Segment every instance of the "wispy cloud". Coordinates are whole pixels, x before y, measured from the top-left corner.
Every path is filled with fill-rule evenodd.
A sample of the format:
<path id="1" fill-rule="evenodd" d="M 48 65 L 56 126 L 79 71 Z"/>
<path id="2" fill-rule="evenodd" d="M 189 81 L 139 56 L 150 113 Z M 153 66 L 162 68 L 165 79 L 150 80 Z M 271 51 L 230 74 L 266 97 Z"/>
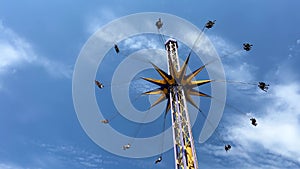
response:
<path id="1" fill-rule="evenodd" d="M 66 65 L 62 63 L 50 60 L 50 59 L 39 57 L 34 63 L 39 66 L 42 66 L 51 76 L 59 78 L 66 78 L 70 79 L 72 75 L 73 71 L 73 66 L 71 65 Z"/>
<path id="2" fill-rule="evenodd" d="M 210 40 L 213 44 L 216 49 L 217 50 L 220 57 L 233 58 L 237 58 L 244 55 L 245 53 L 242 49 L 242 44 L 241 44 L 238 46 L 237 46 L 231 42 L 219 36 L 215 35 L 210 35 L 208 36 Z"/>
<path id="3" fill-rule="evenodd" d="M 117 18 L 116 14 L 110 9 L 108 8 L 101 8 L 95 14 L 88 16 L 86 20 L 87 20 L 87 33 L 92 34 L 94 33 L 102 26 Z"/>
<path id="4" fill-rule="evenodd" d="M 253 75 L 256 69 L 256 67 L 247 63 L 244 58 L 247 54 L 243 49 L 241 43 L 238 47 L 229 41 L 227 41 L 221 37 L 214 35 L 209 36 L 209 37 L 217 51 L 223 63 L 226 74 L 227 79 L 232 80 L 242 81 L 246 82 L 253 81 L 254 77 Z"/>
<path id="5" fill-rule="evenodd" d="M 127 163 L 127 160 L 121 158 L 116 156 L 112 156 L 108 153 L 104 153 L 98 150 L 93 150 L 83 147 L 67 144 L 52 144 L 36 142 L 31 142 L 30 140 L 29 144 L 33 144 L 34 149 L 30 153 L 30 155 L 25 158 L 27 160 L 17 160 L 9 157 L 9 161 L 4 161 L 0 160 L 0 169 L 50 169 L 54 168 L 61 169 L 67 168 L 78 169 L 105 169 L 109 168 L 111 169 L 121 165 L 119 163 Z M 15 158 L 19 158 L 18 156 Z"/>
<path id="6" fill-rule="evenodd" d="M 274 152 L 276 152 L 286 156 L 291 156 L 291 158 L 295 158 L 300 161 L 300 143 L 296 140 L 300 140 L 300 122 L 299 124 L 300 111 L 299 113 L 300 107 L 298 101 L 300 98 L 300 90 L 299 83 L 293 83 L 286 85 L 280 85 L 272 86 L 273 88 L 270 98 L 272 102 L 268 104 L 263 108 L 262 112 L 266 112 L 263 115 L 259 116 L 260 125 L 257 126 L 257 130 L 250 129 L 252 127 L 242 128 L 248 131 L 243 132 L 248 134 L 243 134 L 248 141 L 257 142 Z M 240 133 L 239 129 L 235 129 L 232 131 Z M 276 146 L 276 148 L 273 147 Z"/>
<path id="7" fill-rule="evenodd" d="M 44 68 L 50 75 L 57 77 L 62 77 L 71 78 L 72 70 L 72 66 L 67 66 L 61 63 L 51 60 L 36 53 L 32 44 L 25 39 L 20 36 L 15 32 L 11 29 L 7 27 L 0 21 L 0 52 L 1 50 L 0 57 L 0 75 L 11 74 L 16 73 L 18 69 L 22 66 L 30 64 L 31 65 L 40 66 Z"/>
<path id="8" fill-rule="evenodd" d="M 294 45 L 293 43 L 289 48 L 289 52 L 288 59 L 290 59 L 294 57 L 298 57 L 300 53 L 300 39 L 297 39 Z"/>
<path id="9" fill-rule="evenodd" d="M 255 67 L 245 62 L 243 62 L 243 63 L 231 65 L 227 64 L 224 64 L 224 66 L 227 78 L 230 82 L 230 80 L 236 81 L 247 82 L 253 82 L 254 80 L 253 72 L 255 71 Z"/>
<path id="10" fill-rule="evenodd" d="M 119 163 L 110 157 L 105 157 L 100 154 L 99 154 L 92 152 L 76 147 L 69 145 L 57 145 L 45 144 L 41 144 L 40 146 L 53 156 L 54 156 L 61 161 L 65 161 L 65 163 L 70 163 L 77 168 L 89 168 L 91 169 L 96 168 L 98 169 L 103 168 L 103 165 L 108 164 L 112 164 L 116 165 Z"/>
<path id="11" fill-rule="evenodd" d="M 220 160 L 220 163 L 214 168 L 242 168 L 246 169 L 255 168 L 261 169 L 266 168 L 276 169 L 289 168 L 300 168 L 300 145 L 299 141 L 300 137 L 300 108 L 298 102 L 300 98 L 300 86 L 298 82 L 293 82 L 289 81 L 289 83 L 283 82 L 279 84 L 271 86 L 271 90 L 265 95 L 261 96 L 255 96 L 255 99 L 248 95 L 248 98 L 254 100 L 253 109 L 259 113 L 251 113 L 251 115 L 256 117 L 259 124 L 255 127 L 251 125 L 249 120 L 250 114 L 232 114 L 225 120 L 231 119 L 225 122 L 225 137 L 220 139 L 231 141 L 232 149 L 230 152 L 226 153 L 224 149 L 224 145 L 207 143 L 199 149 Z M 223 61 L 227 79 L 248 82 L 253 82 L 255 79 L 257 68 L 249 64 L 243 60 L 244 53 L 240 53 L 232 57 L 224 58 Z M 223 55 L 236 48 L 218 37 L 214 42 L 217 51 Z M 287 71 L 281 67 L 280 69 L 272 70 L 267 74 L 277 75 Z M 289 50 L 294 52 L 293 56 L 299 56 L 295 53 L 298 44 Z M 230 92 L 229 98 L 238 93 L 236 92 Z M 290 65 L 286 61 L 285 66 Z M 293 76 L 291 73 L 289 76 Z"/>
<path id="12" fill-rule="evenodd" d="M 298 75 L 297 72 L 298 67 L 299 69 L 300 55 L 300 42 L 299 44 L 300 39 L 298 39 L 292 44 L 288 47 L 288 56 L 286 57 L 280 57 L 276 58 L 276 64 L 273 65 L 276 66 L 276 70 L 275 72 L 271 72 L 268 74 L 267 75 L 270 79 L 275 81 L 277 82 L 281 80 L 282 82 L 282 79 L 274 79 L 277 77 L 285 77 L 283 78 L 285 82 L 295 81 L 299 81 L 300 79 L 299 73 Z"/>
<path id="13" fill-rule="evenodd" d="M 0 169 L 21 169 L 23 168 L 19 166 L 14 164 L 2 163 L 0 161 Z"/>
<path id="14" fill-rule="evenodd" d="M 16 67 L 23 63 L 32 63 L 35 59 L 36 61 L 37 57 L 32 48 L 30 44 L 23 39 L 18 36 L 14 31 L 8 28 L 4 27 L 4 26 L 0 21 L 0 33 L 1 31 L 0 38 L 0 48 L 1 52 L 0 57 L 0 73 L 5 73 L 10 70 L 11 72 Z"/>
<path id="15" fill-rule="evenodd" d="M 55 157 L 59 161 L 66 164 L 71 168 L 70 166 L 74 167 L 75 168 L 98 169 L 114 168 L 118 167 L 122 165 L 129 166 L 131 166 L 135 168 L 151 168 L 155 165 L 153 160 L 151 161 L 143 159 L 131 159 L 114 156 L 109 156 L 111 155 L 106 156 L 95 152 L 70 145 L 63 145 L 43 144 L 38 145 L 53 157 Z M 160 166 L 160 167 L 165 168 L 165 167 Z"/>
<path id="16" fill-rule="evenodd" d="M 242 116 L 235 115 L 230 119 L 235 119 L 237 123 L 233 125 L 229 125 L 225 128 L 228 132 L 228 138 L 234 141 L 235 146 L 233 150 L 234 153 L 236 148 L 239 153 L 246 153 L 248 157 L 246 161 L 257 161 L 258 157 L 265 159 L 256 163 L 257 166 L 265 166 L 263 168 L 289 168 L 286 166 L 300 166 L 300 144 L 298 140 L 300 139 L 300 111 L 299 113 L 300 108 L 298 101 L 300 98 L 300 91 L 299 82 L 286 85 L 273 85 L 268 98 L 258 98 L 256 99 L 261 99 L 261 103 L 266 103 L 261 105 L 260 110 L 261 114 L 255 114 L 258 121 L 258 126 L 254 127 L 249 124 L 249 119 Z M 239 157 L 243 157 L 240 154 Z M 267 99 L 270 101 L 265 101 Z"/>
<path id="17" fill-rule="evenodd" d="M 159 43 L 158 39 L 158 35 L 157 34 L 156 38 L 152 36 L 153 37 L 147 36 L 139 36 L 132 38 L 128 38 L 124 41 L 124 45 L 126 48 L 133 49 L 154 49 L 163 48 L 163 44 Z"/>
<path id="18" fill-rule="evenodd" d="M 226 77 L 226 83 L 231 97 L 242 97 L 242 95 L 246 93 L 248 94 L 253 93 L 253 87 L 256 87 L 257 79 L 255 78 L 258 68 L 254 65 L 248 63 L 246 57 L 249 53 L 246 52 L 243 48 L 243 44 L 237 45 L 216 35 L 209 35 L 209 38 L 212 42 L 218 54 L 221 59 Z M 251 88 L 252 92 L 248 92 Z M 220 82 L 223 83 L 225 82 Z"/>

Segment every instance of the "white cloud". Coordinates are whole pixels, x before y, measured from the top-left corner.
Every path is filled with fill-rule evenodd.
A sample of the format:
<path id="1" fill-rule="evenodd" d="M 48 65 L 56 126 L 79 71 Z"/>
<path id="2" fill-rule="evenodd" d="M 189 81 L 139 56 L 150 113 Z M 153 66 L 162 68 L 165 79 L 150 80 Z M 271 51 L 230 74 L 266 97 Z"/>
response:
<path id="1" fill-rule="evenodd" d="M 257 68 L 254 66 L 250 64 L 245 60 L 245 56 L 247 55 L 247 52 L 243 50 L 242 45 L 241 43 L 239 47 L 229 41 L 226 40 L 221 37 L 213 35 L 210 35 L 209 38 L 213 44 L 221 59 L 224 69 L 228 86 L 229 92 L 230 90 L 231 96 L 240 95 L 242 91 L 247 92 L 248 89 L 252 88 L 257 85 L 256 84 L 255 76 Z"/>
<path id="2" fill-rule="evenodd" d="M 24 65 L 28 65 L 29 64 L 43 67 L 48 73 L 54 76 L 59 77 L 65 77 L 70 78 L 72 73 L 72 68 L 64 65 L 64 64 L 56 62 L 44 57 L 38 55 L 34 50 L 33 46 L 25 39 L 21 37 L 11 29 L 4 26 L 0 21 L 0 52 L 1 50 L 0 57 L 0 75 L 12 73 L 16 73 L 17 69 Z"/>
<path id="3" fill-rule="evenodd" d="M 127 38 L 124 42 L 124 45 L 127 50 L 127 48 L 132 49 L 154 49 L 163 48 L 163 45 L 165 44 L 160 44 L 158 41 L 158 34 L 157 36 L 157 40 L 152 37 L 143 36 L 139 36 L 131 38 Z"/>
<path id="4" fill-rule="evenodd" d="M 46 58 L 43 58 L 41 57 L 36 60 L 33 62 L 39 66 L 42 66 L 51 76 L 60 78 L 61 77 L 69 78 L 70 79 L 72 75 L 73 71 L 73 66 L 69 65 L 66 65 L 62 63 L 53 61 Z"/>
<path id="5" fill-rule="evenodd" d="M 241 56 L 245 53 L 242 48 L 242 44 L 238 47 L 229 41 L 224 39 L 221 37 L 214 35 L 210 35 L 209 37 L 210 41 L 211 41 L 218 52 L 219 56 L 222 57 L 226 57 L 231 58 Z"/>
<path id="6" fill-rule="evenodd" d="M 262 100 L 263 105 L 260 112 L 264 112 L 261 114 L 257 114 L 258 126 L 254 127 L 249 124 L 249 119 L 245 119 L 244 117 L 236 117 L 238 122 L 237 124 L 228 128 L 229 133 L 229 137 L 239 144 L 246 152 L 251 153 L 259 151 L 256 147 L 262 147 L 266 151 L 278 156 L 281 156 L 281 160 L 286 159 L 300 163 L 300 111 L 299 113 L 300 107 L 299 103 L 300 97 L 300 88 L 298 83 L 294 83 L 286 85 L 273 85 L 273 90 L 269 91 L 271 92 L 269 98 L 272 101 L 268 102 L 265 102 Z"/>
<path id="7" fill-rule="evenodd" d="M 252 104 L 254 110 L 260 113 L 244 114 L 230 114 L 230 123 L 226 122 L 225 135 L 224 139 L 234 146 L 229 153 L 225 152 L 223 145 L 206 143 L 200 150 L 217 158 L 222 157 L 219 162 L 226 164 L 219 168 L 226 168 L 225 165 L 231 168 L 261 168 L 259 169 L 268 168 L 274 169 L 289 168 L 296 168 L 300 166 L 300 107 L 299 103 L 300 97 L 300 84 L 296 82 L 292 83 L 288 80 L 288 85 L 285 80 L 282 84 L 273 85 L 267 94 L 262 96 L 256 96 L 253 98 L 248 95 L 251 99 L 256 100 Z M 227 78 L 229 80 L 248 82 L 254 82 L 257 68 L 243 61 L 243 53 L 238 53 L 233 57 L 224 58 L 223 62 Z M 218 53 L 225 54 L 236 49 L 219 37 L 213 41 Z M 255 116 L 259 124 L 255 127 L 250 124 L 249 116 Z M 284 74 L 285 79 L 291 79 L 289 76 L 293 76 L 293 74 Z M 230 98 L 238 92 L 234 93 L 230 92 Z M 281 75 L 285 69 L 280 69 Z M 274 77 L 278 77 L 278 72 L 276 72 Z M 285 68 L 287 68 L 289 64 L 285 64 Z M 268 74 L 274 76 L 274 72 Z M 231 159 L 229 162 L 227 159 Z"/>
<path id="8" fill-rule="evenodd" d="M 67 161 L 71 162 L 73 166 L 77 166 L 80 168 L 94 168 L 101 169 L 104 164 L 112 164 L 117 166 L 118 162 L 110 157 L 99 154 L 82 149 L 69 145 L 57 145 L 43 144 L 38 145 L 40 146 L 46 151 L 50 153 L 60 162 Z"/>
<path id="9" fill-rule="evenodd" d="M 153 167 L 155 161 L 151 161 L 142 159 L 134 159 L 128 160 L 128 158 L 123 158 L 115 156 L 107 156 L 83 149 L 69 145 L 57 145 L 43 144 L 38 145 L 41 147 L 53 157 L 57 158 L 56 163 L 60 162 L 65 164 L 72 163 L 72 166 L 76 166 L 76 168 L 102 169 L 109 165 L 111 169 L 112 168 L 123 165 L 129 165 L 134 167 L 135 168 L 149 168 Z M 47 162 L 45 163 L 44 161 L 44 165 L 47 166 Z M 166 167 L 161 167 L 164 168 Z"/>
<path id="10" fill-rule="evenodd" d="M 31 155 L 26 163 L 21 163 L 19 164 L 15 162 L 0 162 L 0 169 L 30 169 L 53 168 L 64 168 L 68 165 L 68 168 L 80 168 L 99 169 L 103 169 L 103 164 L 109 164 L 116 165 L 119 163 L 110 157 L 105 157 L 100 154 L 97 154 L 74 146 L 68 145 L 56 145 L 46 144 L 34 143 L 39 146 L 44 153 L 40 153 L 36 154 L 34 153 Z"/>
<path id="11" fill-rule="evenodd" d="M 253 80 L 253 75 L 252 75 L 256 68 L 252 65 L 250 65 L 244 61 L 244 56 L 248 53 L 244 51 L 242 47 L 242 44 L 238 47 L 229 41 L 226 40 L 221 37 L 214 35 L 210 35 L 208 38 L 210 39 L 219 55 L 222 61 L 226 73 L 227 79 L 245 81 L 249 82 L 249 81 Z"/>
<path id="12" fill-rule="evenodd" d="M 16 167 L 14 166 L 9 165 L 1 163 L 0 164 L 0 169 L 16 169 Z"/>
<path id="13" fill-rule="evenodd" d="M 226 76 L 228 80 L 238 81 L 245 82 L 252 82 L 254 78 L 253 73 L 255 69 L 255 67 L 248 64 L 249 63 L 244 62 L 243 63 L 235 64 L 234 65 L 224 64 L 224 68 L 226 73 Z"/>
<path id="14" fill-rule="evenodd" d="M 14 66 L 17 66 L 24 62 L 29 63 L 33 62 L 36 58 L 37 57 L 34 53 L 30 44 L 20 37 L 10 29 L 3 26 L 3 24 L 0 24 L 0 33 L 1 31 L 0 38 L 0 52 L 1 50 L 0 57 L 0 73 L 4 73 Z"/>
<path id="15" fill-rule="evenodd" d="M 0 163 L 0 169 L 25 169 L 19 166 L 14 164 L 3 163 Z"/>
<path id="16" fill-rule="evenodd" d="M 94 33 L 102 26 L 106 24 L 116 18 L 117 18 L 114 12 L 110 9 L 106 8 L 101 8 L 97 13 L 92 16 L 88 17 L 87 22 L 88 28 L 87 26 L 87 31 L 89 34 L 93 34 Z"/>

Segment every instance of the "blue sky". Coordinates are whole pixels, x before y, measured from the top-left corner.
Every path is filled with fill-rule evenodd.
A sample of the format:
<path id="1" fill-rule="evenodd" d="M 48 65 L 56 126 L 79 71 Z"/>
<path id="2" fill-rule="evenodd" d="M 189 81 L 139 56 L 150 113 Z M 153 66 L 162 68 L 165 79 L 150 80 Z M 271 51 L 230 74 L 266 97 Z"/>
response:
<path id="1" fill-rule="evenodd" d="M 217 19 L 215 27 L 206 33 L 221 56 L 240 48 L 242 43 L 251 42 L 254 49 L 247 53 L 243 52 L 223 59 L 227 79 L 250 82 L 265 81 L 271 84 L 269 92 L 265 93 L 252 86 L 236 85 L 232 84 L 228 85 L 227 103 L 236 107 L 243 112 L 238 112 L 227 106 L 217 131 L 207 142 L 200 144 L 195 136 L 198 159 L 200 168 L 213 168 L 217 169 L 234 168 L 280 169 L 287 168 L 300 168 L 300 108 L 298 102 L 300 98 L 300 80 L 298 63 L 300 63 L 300 15 L 298 15 L 299 1 L 295 0 L 262 1 L 258 0 L 248 1 L 235 0 L 227 1 L 213 0 L 198 1 L 194 0 L 177 2 L 169 1 L 139 1 L 135 0 L 125 1 L 58 1 L 41 1 L 33 0 L 24 2 L 13 0 L 0 0 L 0 165 L 0 169 L 35 169 L 39 168 L 54 169 L 79 169 L 150 168 L 174 168 L 173 150 L 166 152 L 162 164 L 154 165 L 155 157 L 140 159 L 130 159 L 114 155 L 104 150 L 97 145 L 86 135 L 77 118 L 72 99 L 72 75 L 76 60 L 82 47 L 91 35 L 102 26 L 113 20 L 126 15 L 141 12 L 162 12 L 176 15 L 189 21 L 201 29 L 206 22 L 211 19 Z M 220 139 L 233 145 L 232 151 L 225 153 Z M 250 125 L 249 116 L 255 116 L 258 120 L 259 125 L 255 128 Z M 130 135 L 137 131 L 133 125 L 127 130 L 122 131 Z M 146 133 L 152 131 L 150 125 L 142 126 L 141 132 Z M 118 63 L 118 59 L 108 59 L 106 65 Z M 157 41 L 152 41 L 147 47 L 157 45 Z M 198 116 L 198 126 L 202 123 L 201 116 Z M 160 126 L 159 121 L 153 125 Z M 102 77 L 100 72 L 97 76 Z M 96 96 L 101 100 L 101 96 Z M 129 46 L 133 44 L 128 42 Z"/>

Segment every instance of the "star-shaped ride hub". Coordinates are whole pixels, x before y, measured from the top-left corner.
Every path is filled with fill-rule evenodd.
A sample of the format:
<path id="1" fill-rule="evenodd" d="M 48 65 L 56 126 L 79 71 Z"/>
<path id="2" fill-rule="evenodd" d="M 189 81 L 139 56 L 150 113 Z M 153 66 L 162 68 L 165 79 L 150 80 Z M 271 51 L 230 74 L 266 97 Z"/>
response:
<path id="1" fill-rule="evenodd" d="M 194 89 L 195 87 L 200 86 L 207 83 L 209 83 L 213 80 L 197 80 L 193 81 L 193 78 L 199 74 L 205 67 L 205 65 L 202 66 L 191 73 L 187 75 L 186 74 L 187 67 L 189 60 L 190 56 L 188 56 L 185 61 L 183 65 L 179 71 L 177 71 L 174 65 L 175 64 L 170 64 L 169 67 L 170 74 L 167 73 L 152 63 L 151 63 L 155 69 L 163 79 L 161 80 L 150 78 L 143 78 L 143 79 L 159 86 L 159 88 L 143 93 L 143 94 L 152 95 L 161 94 L 161 96 L 150 106 L 153 107 L 165 100 L 169 100 L 166 106 L 165 115 L 169 111 L 171 106 L 170 99 L 170 95 L 171 89 L 175 86 L 181 86 L 184 92 L 186 100 L 192 105 L 198 109 L 199 111 L 199 108 L 190 95 L 206 97 L 212 97 L 210 96 Z"/>

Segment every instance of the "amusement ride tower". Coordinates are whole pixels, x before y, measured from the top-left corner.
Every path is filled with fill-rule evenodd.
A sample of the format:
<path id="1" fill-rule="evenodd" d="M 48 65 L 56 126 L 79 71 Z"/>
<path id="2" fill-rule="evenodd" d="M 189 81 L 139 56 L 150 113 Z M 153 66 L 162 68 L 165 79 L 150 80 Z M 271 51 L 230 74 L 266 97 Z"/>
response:
<path id="1" fill-rule="evenodd" d="M 175 169 L 198 169 L 198 165 L 192 132 L 187 106 L 187 102 L 188 102 L 199 110 L 200 110 L 193 100 L 191 95 L 210 97 L 210 96 L 198 91 L 192 88 L 211 82 L 211 80 L 203 80 L 191 81 L 199 72 L 205 68 L 205 66 L 202 66 L 190 74 L 186 76 L 186 71 L 189 59 L 189 55 L 184 63 L 182 67 L 180 67 L 178 54 L 178 44 L 176 40 L 172 39 L 168 39 L 165 44 L 165 48 L 167 52 L 168 62 L 168 73 L 165 72 L 157 67 L 156 65 L 152 64 L 156 70 L 160 75 L 164 79 L 160 80 L 149 78 L 143 78 L 146 80 L 159 86 L 160 87 L 151 91 L 145 92 L 145 94 L 161 94 L 157 101 L 152 104 L 152 107 L 165 100 L 168 100 L 165 113 L 171 110 L 171 114 L 173 134 L 173 143 L 175 162 Z"/>
<path id="2" fill-rule="evenodd" d="M 106 118 L 102 114 L 96 100 L 93 86 L 91 84 L 91 80 L 102 90 L 105 85 L 95 79 L 95 77 L 98 67 L 105 57 L 105 52 L 110 50 L 110 44 L 114 43 L 115 54 L 124 55 L 116 43 L 117 42 L 123 43 L 121 40 L 130 37 L 129 35 L 137 35 L 141 32 L 148 33 L 150 32 L 155 33 L 152 28 L 148 28 L 151 21 L 153 21 L 153 17 L 147 13 L 127 16 L 111 23 L 99 31 L 97 31 L 93 37 L 89 39 L 87 43 L 82 50 L 76 63 L 73 79 L 73 96 L 74 104 L 78 118 L 85 131 L 92 140 L 107 151 L 120 156 L 137 158 L 148 157 L 157 155 L 157 149 L 152 150 L 156 152 L 146 152 L 140 150 L 146 147 L 145 151 L 151 148 L 147 147 L 156 137 L 146 138 L 129 137 L 119 132 L 109 125 L 98 125 L 99 121 L 94 119 L 101 119 L 100 121 L 105 124 L 109 124 L 113 119 L 126 110 L 121 110 L 125 104 L 116 98 L 128 99 L 126 97 L 119 97 L 121 89 L 116 92 L 111 92 L 114 104 L 116 105 L 120 104 L 121 108 L 116 106 L 117 111 L 111 114 L 111 117 Z M 212 97 L 193 88 L 214 81 L 209 79 L 205 80 L 195 80 L 195 77 L 206 67 L 209 75 L 209 70 L 208 64 L 219 61 L 219 57 L 211 57 L 206 64 L 187 74 L 188 63 L 193 49 L 205 30 L 212 28 L 215 21 L 208 21 L 190 48 L 189 54 L 185 61 L 180 66 L 178 51 L 178 42 L 174 39 L 169 39 L 165 41 L 165 37 L 176 37 L 181 40 L 188 38 L 181 37 L 186 35 L 188 29 L 175 29 L 179 31 L 178 36 L 174 36 L 173 32 L 169 34 L 161 34 L 160 30 L 163 24 L 160 17 L 156 24 L 160 38 L 164 44 L 167 56 L 168 71 L 166 72 L 151 62 L 154 68 L 161 77 L 161 79 L 156 79 L 148 77 L 144 77 L 143 79 L 158 86 L 158 88 L 143 93 L 149 95 L 161 95 L 151 106 L 148 110 L 162 102 L 167 100 L 164 119 L 169 111 L 172 124 L 174 157 L 175 165 L 175 169 L 198 169 L 198 163 L 190 119 L 187 106 L 189 104 L 196 108 L 199 112 L 203 114 L 199 107 L 199 104 L 196 104 L 191 96 L 196 96 L 212 98 L 220 98 L 214 96 L 220 93 L 221 104 L 214 104 L 219 106 L 213 106 L 213 100 L 210 107 L 221 107 L 215 112 L 220 113 L 215 116 L 217 123 L 221 117 L 225 103 L 226 86 L 213 86 L 217 83 L 212 84 L 211 89 L 211 93 Z M 112 82 L 119 77 L 128 77 L 128 72 L 132 75 L 136 75 L 136 69 L 132 69 L 133 74 L 127 69 L 130 62 L 123 62 L 114 74 Z M 257 83 L 252 83 L 229 81 L 231 83 L 237 83 L 257 86 L 266 92 L 269 85 L 262 82 Z M 135 25 L 137 20 L 140 29 L 124 29 L 125 32 L 119 33 L 121 26 L 128 22 L 126 25 Z M 228 82 L 221 71 L 218 75 L 209 77 L 219 82 Z M 179 17 L 175 17 L 168 15 L 163 15 L 169 20 L 177 24 L 187 22 L 177 21 Z M 127 152 L 123 151 L 131 148 L 133 141 L 139 151 L 135 151 L 128 150 Z M 249 51 L 252 45 L 248 43 L 243 43 L 243 49 Z M 120 145 L 119 141 L 126 141 L 127 144 L 123 146 L 123 149 L 119 150 Z M 251 118 L 252 125 L 257 126 L 256 118 Z M 227 151 L 232 147 L 228 144 L 223 148 Z M 210 123 L 208 116 L 207 121 L 213 130 L 215 125 Z M 162 155 L 155 162 L 155 164 L 161 162 Z M 161 153 L 165 152 L 163 143 Z M 119 71 L 123 67 L 127 68 L 124 71 Z M 117 36 L 113 36 L 113 32 L 117 32 Z M 144 70 L 150 68 L 143 65 Z M 93 98 L 91 102 L 85 98 Z M 95 60 L 97 64 L 91 64 Z M 218 64 L 222 70 L 222 64 Z M 174 26 L 169 26 L 169 28 L 174 28 Z M 165 131 L 165 120 L 164 127 L 163 131 Z M 135 136 L 139 133 L 138 129 Z M 140 24 L 141 21 L 146 24 Z M 124 93 L 130 93 L 124 90 Z M 212 90 L 218 88 L 220 90 Z M 165 140 L 162 134 L 163 141 Z M 111 39 L 106 37 L 113 37 Z M 103 92 L 104 98 L 106 96 Z M 112 86 L 111 84 L 106 86 Z M 240 112 L 238 109 L 234 109 Z"/>

